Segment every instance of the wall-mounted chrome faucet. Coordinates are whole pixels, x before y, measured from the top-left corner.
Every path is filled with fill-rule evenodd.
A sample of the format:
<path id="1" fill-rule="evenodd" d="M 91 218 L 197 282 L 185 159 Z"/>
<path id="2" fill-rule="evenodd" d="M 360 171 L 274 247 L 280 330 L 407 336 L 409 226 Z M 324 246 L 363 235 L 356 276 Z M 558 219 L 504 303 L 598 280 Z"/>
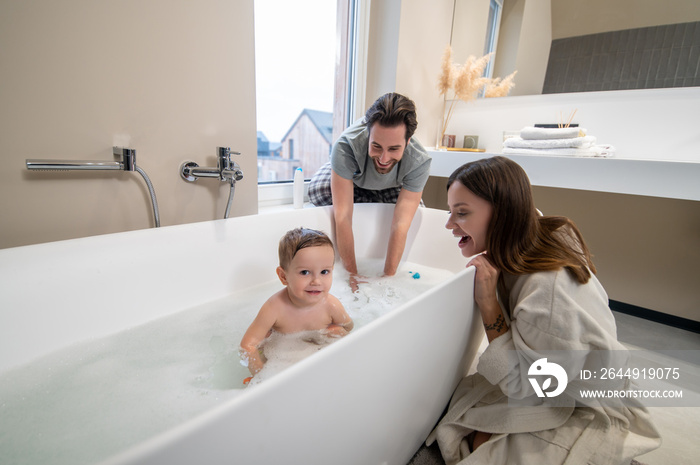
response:
<path id="1" fill-rule="evenodd" d="M 201 177 L 212 178 L 217 178 L 222 181 L 227 181 L 231 179 L 238 181 L 243 178 L 243 174 L 238 164 L 231 159 L 231 155 L 240 155 L 240 152 L 233 152 L 227 147 L 217 147 L 217 167 L 200 167 L 197 163 L 189 161 L 181 164 L 181 175 L 183 179 L 192 182 Z"/>
<path id="2" fill-rule="evenodd" d="M 113 154 L 121 159 L 117 161 L 83 160 L 59 160 L 37 159 L 25 159 L 27 170 L 49 170 L 53 171 L 58 170 L 112 170 L 135 171 L 135 163 L 136 151 L 133 149 L 118 147 L 113 147 Z"/>
<path id="3" fill-rule="evenodd" d="M 197 163 L 190 161 L 185 162 L 181 165 L 180 170 L 181 177 L 188 182 L 193 182 L 200 178 L 216 178 L 223 182 L 229 182 L 230 186 L 230 191 L 224 218 L 228 218 L 235 191 L 235 183 L 243 178 L 243 173 L 239 165 L 231 159 L 231 155 L 240 155 L 240 152 L 233 152 L 227 147 L 217 147 L 217 167 L 200 167 Z"/>
<path id="4" fill-rule="evenodd" d="M 149 190 L 153 208 L 156 228 L 160 226 L 159 212 L 155 192 L 152 184 L 147 174 L 140 167 L 136 165 L 136 151 L 133 149 L 114 146 L 113 153 L 120 160 L 112 161 L 86 160 L 59 160 L 37 159 L 26 159 L 25 161 L 27 170 L 47 170 L 52 171 L 75 170 L 108 170 L 137 171 L 143 178 Z"/>

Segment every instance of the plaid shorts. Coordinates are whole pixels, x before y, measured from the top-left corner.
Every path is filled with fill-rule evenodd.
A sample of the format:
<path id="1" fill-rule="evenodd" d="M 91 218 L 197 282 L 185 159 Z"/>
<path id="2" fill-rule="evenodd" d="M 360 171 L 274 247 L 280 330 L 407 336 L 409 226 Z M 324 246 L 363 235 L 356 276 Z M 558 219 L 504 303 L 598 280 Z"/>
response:
<path id="1" fill-rule="evenodd" d="M 308 192 L 310 201 L 315 206 L 332 205 L 331 184 L 330 186 L 332 170 L 330 161 L 320 168 L 313 176 L 310 181 Z M 373 190 L 363 189 L 354 184 L 354 203 L 396 203 L 402 187 L 397 187 L 380 190 Z"/>

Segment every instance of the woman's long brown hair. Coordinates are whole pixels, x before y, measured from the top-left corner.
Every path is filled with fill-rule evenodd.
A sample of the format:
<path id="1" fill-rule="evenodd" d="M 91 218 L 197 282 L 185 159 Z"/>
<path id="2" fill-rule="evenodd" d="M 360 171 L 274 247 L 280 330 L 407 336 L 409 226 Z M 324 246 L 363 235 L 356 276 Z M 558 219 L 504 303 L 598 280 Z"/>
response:
<path id="1" fill-rule="evenodd" d="M 526 274 L 541 271 L 551 271 L 565 268 L 582 284 L 587 282 L 596 270 L 592 262 L 590 253 L 579 230 L 570 219 L 560 216 L 539 216 L 534 205 L 530 183 L 526 173 L 516 162 L 504 157 L 496 156 L 468 163 L 455 170 L 448 180 L 447 189 L 457 180 L 474 194 L 490 203 L 494 209 L 487 233 L 487 245 L 488 257 L 498 269 L 516 275 Z"/>

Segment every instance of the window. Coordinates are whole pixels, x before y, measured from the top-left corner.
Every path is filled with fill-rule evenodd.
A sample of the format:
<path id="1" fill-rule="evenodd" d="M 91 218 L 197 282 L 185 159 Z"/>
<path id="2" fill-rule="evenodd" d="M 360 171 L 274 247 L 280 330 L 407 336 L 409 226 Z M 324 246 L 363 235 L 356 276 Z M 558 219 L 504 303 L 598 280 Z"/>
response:
<path id="1" fill-rule="evenodd" d="M 496 51 L 496 45 L 498 40 L 498 36 L 501 17 L 503 0 L 490 0 L 490 4 L 487 28 L 486 38 L 484 50 L 484 55 L 491 53 Z M 492 57 L 488 64 L 484 74 L 487 77 L 492 77 L 493 75 L 494 58 Z"/>
<path id="2" fill-rule="evenodd" d="M 344 9 L 343 3 L 349 4 L 349 0 L 254 0 L 255 18 L 256 97 L 258 142 L 258 183 L 292 180 L 295 166 L 301 167 L 307 180 L 317 169 L 328 161 L 333 135 L 334 100 L 336 80 L 336 49 L 342 49 L 343 44 L 337 44 L 337 2 Z M 346 99 L 342 93 L 339 98 Z"/>

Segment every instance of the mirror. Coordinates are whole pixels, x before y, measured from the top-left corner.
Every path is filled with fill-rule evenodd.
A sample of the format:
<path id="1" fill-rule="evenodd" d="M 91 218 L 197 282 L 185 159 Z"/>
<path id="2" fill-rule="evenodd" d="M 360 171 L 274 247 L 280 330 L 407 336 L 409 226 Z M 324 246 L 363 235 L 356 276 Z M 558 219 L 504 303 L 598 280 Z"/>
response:
<path id="1" fill-rule="evenodd" d="M 503 5 L 496 52 L 493 65 L 493 75 L 503 77 L 518 69 L 516 84 L 509 95 L 529 95 L 547 93 L 632 89 L 636 88 L 700 86 L 697 51 L 700 46 L 700 3 L 696 0 L 568 0 L 502 0 Z M 463 63 L 469 55 L 483 56 L 490 0 L 455 0 L 451 46 L 455 63 Z M 571 56 L 571 49 L 576 49 L 579 55 Z M 551 49 L 553 61 L 548 71 Z M 619 82 L 612 81 L 609 75 L 613 75 Z"/>

